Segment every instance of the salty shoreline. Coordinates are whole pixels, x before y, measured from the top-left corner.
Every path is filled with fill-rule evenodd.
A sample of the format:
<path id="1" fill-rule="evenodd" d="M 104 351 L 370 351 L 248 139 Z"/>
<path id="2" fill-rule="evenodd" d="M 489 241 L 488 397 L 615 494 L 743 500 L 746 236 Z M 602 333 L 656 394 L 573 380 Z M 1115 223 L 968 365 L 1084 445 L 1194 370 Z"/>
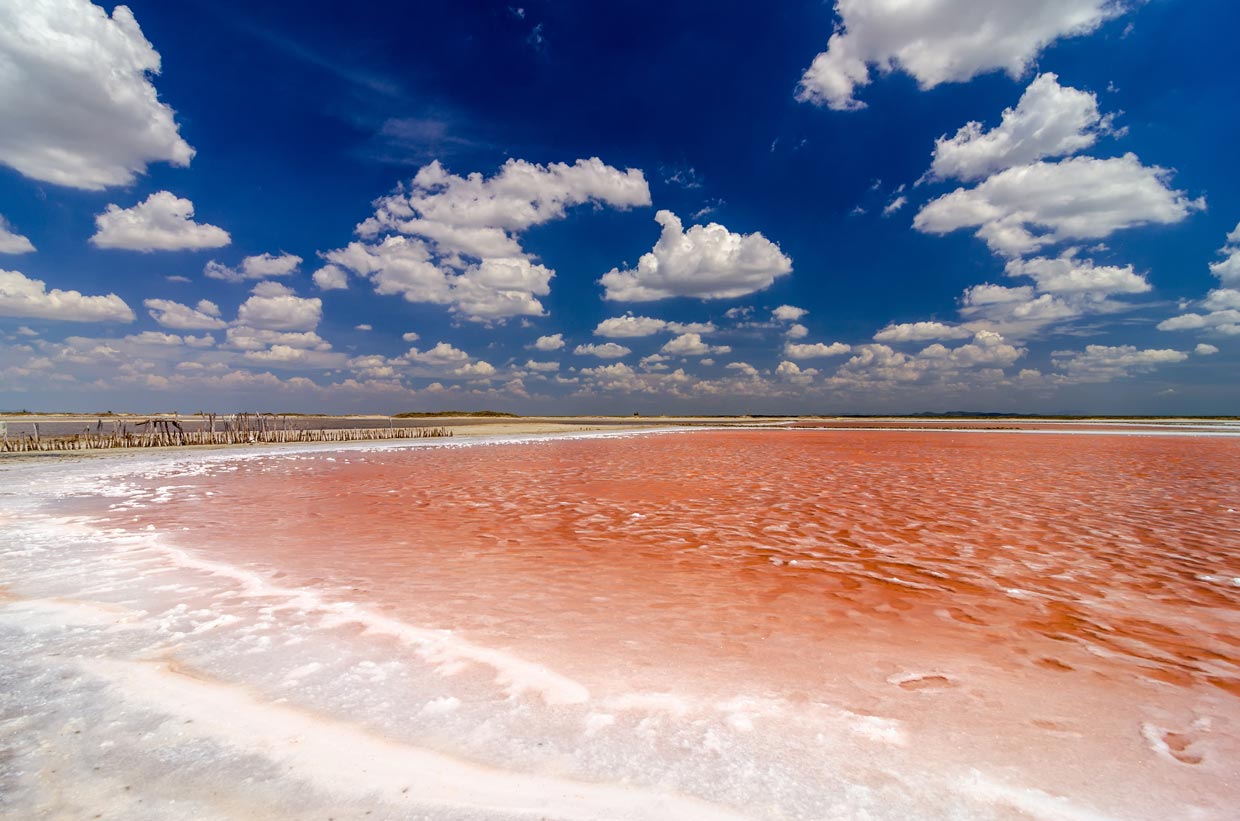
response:
<path id="1" fill-rule="evenodd" d="M 896 430 L 953 432 L 1094 433 L 1146 433 L 1153 434 L 1240 435 L 1240 421 L 1201 418 L 1151 419 L 1136 417 L 1129 419 L 1000 419 L 985 417 L 926 418 L 922 417 L 877 417 L 864 419 L 845 417 L 550 417 L 513 418 L 433 416 L 402 420 L 402 426 L 446 428 L 449 438 L 576 435 L 586 433 L 643 432 L 678 429 L 753 428 L 787 428 L 850 431 Z M 51 451 L 0 452 L 0 466 L 28 459 L 69 459 L 114 456 L 139 452 L 199 452 L 296 447 L 307 443 L 256 442 L 225 445 L 173 445 L 150 448 L 94 449 Z M 41 415 L 24 417 L 21 424 L 44 423 L 75 424 L 91 416 Z M 318 443 L 316 447 L 399 445 L 419 440 L 412 438 L 397 438 L 370 442 Z M 341 425 L 351 422 L 377 424 L 389 417 L 355 416 L 347 417 L 325 417 Z M 149 417 L 132 415 L 125 417 L 130 423 Z"/>

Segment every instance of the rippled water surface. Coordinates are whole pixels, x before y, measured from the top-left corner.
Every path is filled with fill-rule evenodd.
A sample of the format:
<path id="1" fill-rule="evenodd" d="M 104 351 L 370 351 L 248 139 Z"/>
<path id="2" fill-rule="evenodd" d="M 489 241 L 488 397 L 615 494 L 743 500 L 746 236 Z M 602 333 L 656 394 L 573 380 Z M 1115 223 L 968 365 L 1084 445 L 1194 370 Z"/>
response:
<path id="1" fill-rule="evenodd" d="M 609 649 L 583 662 L 607 687 L 665 661 L 722 664 L 738 675 L 811 660 L 843 639 L 905 644 L 912 634 L 985 647 L 997 662 L 1066 672 L 1082 667 L 1103 675 L 1147 677 L 1182 685 L 1208 684 L 1240 695 L 1236 607 L 1240 600 L 1240 442 L 1176 438 L 789 432 L 710 433 L 256 461 L 229 465 L 196 479 L 159 507 L 115 516 L 129 526 L 155 525 L 188 545 L 210 544 L 213 557 L 280 571 L 300 584 L 329 581 L 409 618 L 470 630 L 553 654 L 560 645 Z M 789 675 L 813 678 L 825 671 L 799 670 Z"/>
<path id="2" fill-rule="evenodd" d="M 985 817 L 1155 817 L 1171 807 L 1203 817 L 1225 817 L 1240 794 L 1233 777 L 1240 759 L 1240 438 L 969 431 L 768 430 L 703 432 L 414 449 L 309 451 L 253 458 L 226 458 L 126 476 L 123 498 L 79 499 L 101 533 L 158 534 L 160 549 L 142 547 L 143 573 L 231 572 L 250 586 L 230 592 L 184 581 L 180 600 L 203 614 L 177 635 L 192 648 L 195 627 L 226 617 L 245 625 L 251 599 L 269 607 L 267 633 L 239 630 L 233 652 L 269 649 L 288 608 L 256 583 L 309 596 L 326 615 L 285 632 L 357 647 L 380 636 L 406 636 L 444 690 L 373 682 L 347 696 L 319 656 L 281 649 L 281 676 L 301 670 L 283 696 L 295 700 L 311 685 L 313 708 L 362 725 L 384 723 L 373 699 L 385 699 L 389 735 L 491 766 L 601 782 L 655 785 L 758 817 L 925 813 Z M 257 685 L 275 676 L 203 649 L 207 674 Z M 425 719 L 433 703 L 460 720 Z"/>

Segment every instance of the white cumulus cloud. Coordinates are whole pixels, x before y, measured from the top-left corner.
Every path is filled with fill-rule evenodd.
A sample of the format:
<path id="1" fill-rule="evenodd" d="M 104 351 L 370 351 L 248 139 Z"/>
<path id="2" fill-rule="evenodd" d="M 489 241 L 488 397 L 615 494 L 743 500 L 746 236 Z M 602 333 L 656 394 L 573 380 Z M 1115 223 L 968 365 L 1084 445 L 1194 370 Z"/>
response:
<path id="1" fill-rule="evenodd" d="M 149 76 L 160 73 L 160 55 L 145 38 L 130 8 L 117 4 L 111 14 L 86 0 L 42 0 L 0 3 L 0 123 L 0 161 L 30 178 L 91 191 L 129 183 L 152 162 L 163 161 L 187 167 L 195 151 L 180 137 L 172 108 L 160 101 Z"/>
<path id="2" fill-rule="evenodd" d="M 1146 224 L 1171 224 L 1185 219 L 1191 212 L 1204 208 L 1204 199 L 1189 200 L 1184 192 L 1169 188 L 1169 170 L 1145 166 L 1131 153 L 1112 159 L 1077 157 L 1055 162 L 1041 162 L 1005 169 L 971 189 L 960 188 L 927 203 L 914 218 L 914 227 L 921 232 L 941 235 L 963 228 L 978 228 L 977 233 L 995 252 L 1011 256 L 1020 255 L 1063 240 L 1104 238 L 1119 230 Z"/>
<path id="3" fill-rule="evenodd" d="M 662 331 L 666 328 L 667 324 L 666 320 L 629 314 L 624 316 L 614 317 L 604 320 L 597 325 L 594 331 L 594 335 L 610 338 L 632 338 L 649 336 Z"/>
<path id="4" fill-rule="evenodd" d="M 109 204 L 104 212 L 95 217 L 97 232 L 89 239 L 92 244 L 100 248 L 146 251 L 163 250 L 168 251 L 216 248 L 228 245 L 231 241 L 228 232 L 214 225 L 193 222 L 194 207 L 190 199 L 180 198 L 165 190 L 153 193 L 145 201 L 125 210 L 114 204 Z"/>
<path id="5" fill-rule="evenodd" d="M 260 329 L 244 326 L 232 326 L 226 332 L 225 346 L 248 351 L 261 350 L 271 347 L 280 346 L 318 351 L 328 351 L 332 346 L 314 331 L 294 332 Z"/>
<path id="6" fill-rule="evenodd" d="M 37 250 L 28 238 L 16 232 L 4 216 L 0 214 L 0 253 L 11 254 L 20 254 L 33 252 Z"/>
<path id="7" fill-rule="evenodd" d="M 1010 260 L 1005 267 L 1005 273 L 1010 276 L 1028 276 L 1034 279 L 1040 292 L 1055 294 L 1091 293 L 1100 295 L 1115 294 L 1136 294 L 1148 292 L 1152 287 L 1143 275 L 1137 274 L 1131 265 L 1121 267 L 1117 266 L 1096 265 L 1092 260 L 1076 258 L 1077 249 L 1070 248 L 1057 258 L 1036 258 L 1024 260 Z"/>
<path id="8" fill-rule="evenodd" d="M 574 349 L 574 353 L 580 355 L 590 355 L 602 358 L 619 358 L 627 355 L 631 353 L 631 349 L 622 345 L 615 343 L 610 342 L 599 344 L 587 344 L 579 345 Z"/>
<path id="9" fill-rule="evenodd" d="M 302 261 L 301 256 L 285 253 L 275 255 L 267 253 L 245 257 L 238 269 L 226 266 L 213 260 L 209 261 L 204 268 L 204 274 L 209 278 L 235 282 L 273 277 L 287 276 L 295 272 Z"/>
<path id="10" fill-rule="evenodd" d="M 299 298 L 292 289 L 275 282 L 260 282 L 253 288 L 252 296 L 240 305 L 237 317 L 238 323 L 254 328 L 278 331 L 307 331 L 316 328 L 322 315 L 322 300 L 318 298 Z"/>
<path id="11" fill-rule="evenodd" d="M 709 354 L 723 354 L 731 352 L 731 347 L 724 345 L 710 345 L 704 342 L 699 333 L 688 332 L 680 335 L 670 340 L 660 349 L 662 353 L 675 356 L 703 356 Z"/>
<path id="12" fill-rule="evenodd" d="M 894 324 L 889 325 L 874 334 L 873 339 L 879 342 L 896 342 L 923 341 L 941 339 L 961 339 L 973 336 L 973 332 L 965 328 L 934 321 L 919 321 L 921 322 Z"/>
<path id="13" fill-rule="evenodd" d="M 565 217 L 570 207 L 591 203 L 624 209 L 650 204 L 649 187 L 640 169 L 619 170 L 593 158 L 541 165 L 510 158 L 497 174 L 487 178 L 477 172 L 464 177 L 449 173 L 437 160 L 419 169 L 410 185 L 376 201 L 376 212 L 356 228 L 362 240 L 323 255 L 331 265 L 371 279 L 378 293 L 402 295 L 408 301 L 447 305 L 452 312 L 474 321 L 493 322 L 516 316 L 540 316 L 546 313 L 540 299 L 549 294 L 554 270 L 535 261 L 521 246 L 519 234 L 532 227 Z M 341 278 L 329 273 L 323 280 L 329 284 L 339 283 Z"/>
<path id="14" fill-rule="evenodd" d="M 220 316 L 220 310 L 216 304 L 206 299 L 200 300 L 195 308 L 174 301 L 162 299 L 146 299 L 144 304 L 152 318 L 161 326 L 179 330 L 218 329 L 224 328 L 227 324 Z"/>
<path id="15" fill-rule="evenodd" d="M 135 317 L 133 312 L 121 298 L 113 293 L 100 296 L 87 296 L 76 290 L 47 289 L 44 281 L 29 278 L 17 271 L 0 270 L 0 316 L 35 318 L 52 320 L 88 322 L 132 322 Z"/>
<path id="16" fill-rule="evenodd" d="M 348 288 L 348 273 L 336 265 L 328 264 L 315 271 L 312 276 L 312 280 L 320 290 L 342 290 Z"/>
<path id="17" fill-rule="evenodd" d="M 760 233 L 744 234 L 734 233 L 718 223 L 696 225 L 685 231 L 681 220 L 670 211 L 660 210 L 654 219 L 662 226 L 661 236 L 650 253 L 643 254 L 634 270 L 612 269 L 599 280 L 605 288 L 605 299 L 620 301 L 649 301 L 679 296 L 707 299 L 735 298 L 768 288 L 778 277 L 791 273 L 793 263 L 776 245 Z"/>
<path id="18" fill-rule="evenodd" d="M 713 323 L 684 323 L 668 321 L 656 318 L 634 315 L 630 313 L 623 316 L 609 318 L 599 323 L 594 330 L 594 335 L 609 338 L 633 338 L 649 336 L 660 332 L 685 333 L 709 333 L 717 330 Z"/>
<path id="19" fill-rule="evenodd" d="M 942 137 L 936 141 L 931 169 L 932 176 L 941 179 L 978 180 L 1012 166 L 1025 165 L 1045 158 L 1071 155 L 1093 145 L 1100 134 L 1110 133 L 1112 117 L 1099 114 L 1096 96 L 1092 93 L 1060 85 L 1056 74 L 1046 73 L 1037 76 L 1030 84 L 1014 109 L 1005 109 L 1000 124 L 986 132 L 980 122 L 972 121 L 961 127 L 953 137 Z"/>
<path id="20" fill-rule="evenodd" d="M 1222 284 L 1240 286 L 1240 223 L 1236 228 L 1228 234 L 1226 243 L 1219 251 L 1223 259 L 1209 265 L 1210 272 L 1218 278 Z"/>
<path id="21" fill-rule="evenodd" d="M 1088 34 L 1125 9 L 1125 3 L 1114 0 L 1040 0 L 1036 2 L 979 0 L 836 0 L 835 8 L 840 20 L 824 52 L 817 55 L 802 77 L 797 90 L 797 99 L 841 110 L 863 109 L 864 103 L 856 99 L 855 91 L 871 82 L 871 65 L 883 73 L 899 70 L 912 75 L 924 91 L 946 82 L 964 82 L 984 73 L 1000 70 L 1019 78 L 1043 49 L 1060 38 Z"/>
<path id="22" fill-rule="evenodd" d="M 451 365 L 462 366 L 468 363 L 470 359 L 468 354 L 446 342 L 441 341 L 431 348 L 425 351 L 420 351 L 414 347 L 405 356 L 408 361 L 437 366 L 446 366 Z"/>
<path id="23" fill-rule="evenodd" d="M 533 349 L 540 351 L 547 352 L 558 350 L 564 348 L 566 344 L 561 333 L 556 334 L 540 336 L 532 345 Z"/>
<path id="24" fill-rule="evenodd" d="M 496 369 L 491 364 L 482 360 L 464 365 L 453 370 L 453 375 L 472 377 L 486 377 L 496 374 Z"/>
<path id="25" fill-rule="evenodd" d="M 845 343 L 835 342 L 830 344 L 818 343 L 812 343 L 800 344 L 787 341 L 784 346 L 784 355 L 791 359 L 802 359 L 826 357 L 841 355 L 851 351 L 851 346 Z"/>
<path id="26" fill-rule="evenodd" d="M 1084 351 L 1057 351 L 1052 354 L 1052 360 L 1057 367 L 1066 373 L 1068 381 L 1081 383 L 1096 382 L 1108 382 L 1137 373 L 1148 372 L 1162 365 L 1181 363 L 1189 357 L 1187 353 L 1170 349 L 1139 349 L 1132 345 L 1118 346 L 1087 345 Z"/>
<path id="27" fill-rule="evenodd" d="M 785 304 L 772 309 L 771 313 L 773 318 L 782 322 L 794 322 L 798 321 L 809 313 L 807 309 Z"/>
<path id="28" fill-rule="evenodd" d="M 776 367 L 775 372 L 776 377 L 784 381 L 799 385 L 807 385 L 811 383 L 814 377 L 819 373 L 817 369 L 809 368 L 802 369 L 796 362 L 784 360 Z"/>

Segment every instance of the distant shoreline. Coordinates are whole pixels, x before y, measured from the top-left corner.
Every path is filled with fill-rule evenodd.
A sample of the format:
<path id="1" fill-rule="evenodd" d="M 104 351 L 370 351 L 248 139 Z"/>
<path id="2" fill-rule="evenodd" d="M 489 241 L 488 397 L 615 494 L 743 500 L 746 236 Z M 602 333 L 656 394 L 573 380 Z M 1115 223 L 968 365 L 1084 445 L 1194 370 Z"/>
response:
<path id="1" fill-rule="evenodd" d="M 220 444 L 172 444 L 143 447 L 69 449 L 49 451 L 0 452 L 0 463 L 51 457 L 69 458 L 96 457 L 144 452 L 248 450 L 316 445 L 326 447 L 350 445 L 396 445 L 438 437 L 547 436 L 613 432 L 651 432 L 674 429 L 705 428 L 859 431 L 993 433 L 1159 433 L 1192 433 L 1221 436 L 1240 435 L 1240 420 L 1227 417 L 1031 417 L 830 416 L 770 417 L 742 416 L 718 417 L 633 416 L 629 417 L 585 416 L 543 417 L 479 416 L 392 417 L 355 415 L 335 416 L 298 416 L 302 429 L 319 430 L 315 422 L 335 422 L 322 429 L 372 430 L 386 428 L 389 419 L 403 429 L 435 427 L 447 432 L 431 437 L 409 436 L 350 442 L 283 442 L 261 441 Z M 23 416 L 17 426 L 9 417 L 8 437 L 26 436 L 30 428 L 39 423 L 43 438 L 68 437 L 83 431 L 82 422 L 103 419 L 105 424 L 132 424 L 144 420 L 171 416 L 46 414 Z M 175 417 L 190 430 L 206 419 L 196 415 Z"/>

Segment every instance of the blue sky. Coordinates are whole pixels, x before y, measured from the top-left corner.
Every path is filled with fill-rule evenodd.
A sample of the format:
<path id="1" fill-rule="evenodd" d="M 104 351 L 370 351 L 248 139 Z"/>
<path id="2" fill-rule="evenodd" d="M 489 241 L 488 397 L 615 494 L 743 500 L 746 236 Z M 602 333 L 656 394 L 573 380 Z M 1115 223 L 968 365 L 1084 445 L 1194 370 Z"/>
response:
<path id="1" fill-rule="evenodd" d="M 978 0 L 787 2 L 768 8 L 741 2 L 132 3 L 125 8 L 73 0 L 0 0 L 0 407 L 92 411 L 108 409 L 393 411 L 483 407 L 526 412 L 874 413 L 961 410 L 1091 413 L 1234 414 L 1240 406 L 1240 112 L 1240 79 L 1229 48 L 1240 8 L 1225 2 L 1078 0 L 999 4 Z"/>

